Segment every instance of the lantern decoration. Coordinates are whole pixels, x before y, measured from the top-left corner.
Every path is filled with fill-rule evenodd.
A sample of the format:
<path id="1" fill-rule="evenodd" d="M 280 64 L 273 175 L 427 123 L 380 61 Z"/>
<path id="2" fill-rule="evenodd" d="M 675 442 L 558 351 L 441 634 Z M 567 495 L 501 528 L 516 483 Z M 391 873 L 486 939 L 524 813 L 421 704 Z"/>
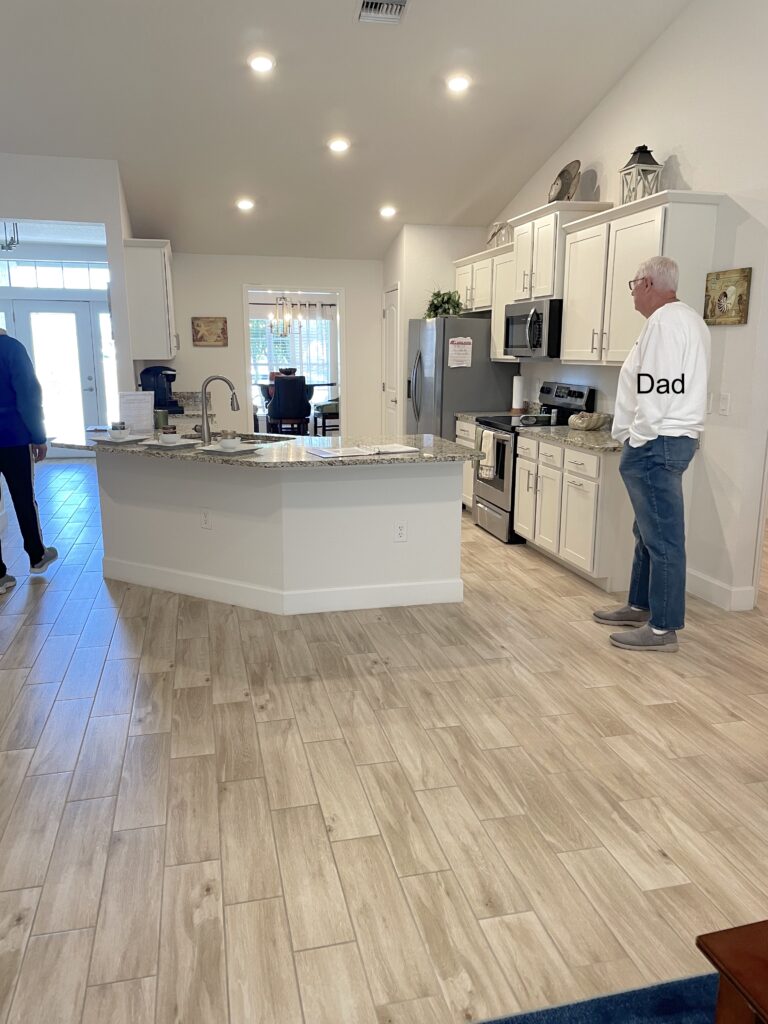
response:
<path id="1" fill-rule="evenodd" d="M 643 144 L 635 149 L 626 165 L 620 170 L 621 186 L 621 205 L 659 193 L 660 187 L 662 165 L 655 160 L 649 148 Z"/>

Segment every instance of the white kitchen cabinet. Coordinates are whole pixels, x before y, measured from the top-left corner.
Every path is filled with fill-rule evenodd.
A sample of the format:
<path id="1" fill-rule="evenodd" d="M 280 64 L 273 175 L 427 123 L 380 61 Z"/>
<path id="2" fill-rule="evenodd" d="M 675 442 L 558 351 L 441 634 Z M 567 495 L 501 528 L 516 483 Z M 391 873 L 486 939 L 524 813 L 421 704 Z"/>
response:
<path id="1" fill-rule="evenodd" d="M 535 298 L 549 296 L 554 294 L 555 279 L 555 255 L 556 245 L 557 215 L 553 214 L 548 216 L 536 219 L 533 223 L 532 265 L 531 274 L 531 296 Z"/>
<path id="2" fill-rule="evenodd" d="M 643 328 L 645 320 L 635 309 L 628 287 L 628 282 L 633 279 L 641 263 L 650 257 L 662 254 L 663 229 L 665 212 L 664 207 L 657 207 L 614 222 L 611 226 L 606 273 L 604 325 L 602 329 L 603 339 L 603 357 L 606 362 L 623 362 Z"/>
<path id="3" fill-rule="evenodd" d="M 535 525 L 534 540 L 537 546 L 557 554 L 559 544 L 560 513 L 562 482 L 562 475 L 560 471 L 539 463 L 537 472 Z"/>
<path id="4" fill-rule="evenodd" d="M 598 492 L 598 484 L 594 481 L 582 478 L 566 472 L 563 481 L 560 521 L 559 556 L 564 560 L 589 573 L 593 567 L 595 535 L 597 522 Z"/>
<path id="5" fill-rule="evenodd" d="M 494 258 L 493 263 L 493 293 L 491 327 L 491 358 L 497 360 L 518 361 L 516 357 L 504 355 L 505 315 L 505 306 L 514 302 L 516 257 L 514 251 Z"/>
<path id="6" fill-rule="evenodd" d="M 473 506 L 474 488 L 474 475 L 475 463 L 471 461 L 463 462 L 462 495 L 462 502 L 465 507 L 471 510 Z M 457 419 L 455 429 L 455 442 L 464 447 L 472 449 L 476 448 L 475 440 L 476 426 L 474 422 Z"/>
<path id="7" fill-rule="evenodd" d="M 641 263 L 654 256 L 663 255 L 675 259 L 681 272 L 677 296 L 698 311 L 701 307 L 703 282 L 712 267 L 719 195 L 672 190 L 573 222 L 566 227 L 566 256 L 563 296 L 563 323 L 561 359 L 566 362 L 614 365 L 622 363 L 643 329 L 645 319 L 636 311 L 627 283 L 635 277 Z"/>
<path id="8" fill-rule="evenodd" d="M 515 462 L 515 488 L 513 526 L 516 533 L 530 540 L 534 539 L 536 522 L 536 482 L 537 468 L 534 462 L 518 457 Z"/>
<path id="9" fill-rule="evenodd" d="M 533 245 L 533 221 L 514 227 L 514 240 L 516 259 L 515 286 L 514 301 L 520 301 L 530 298 L 531 292 L 531 284 L 530 279 L 532 267 Z"/>
<path id="10" fill-rule="evenodd" d="M 488 308 L 492 305 L 493 259 L 489 257 L 456 268 L 455 288 L 458 293 L 464 308 L 470 310 Z"/>
<path id="11" fill-rule="evenodd" d="M 455 285 L 455 289 L 458 293 L 461 301 L 465 308 L 471 308 L 470 299 L 472 284 L 472 264 L 456 268 Z"/>
<path id="12" fill-rule="evenodd" d="M 472 309 L 489 308 L 492 302 L 492 259 L 488 258 L 474 263 L 472 267 L 473 272 L 472 285 Z"/>
<path id="13" fill-rule="evenodd" d="M 124 241 L 124 258 L 130 334 L 131 355 L 134 360 L 166 360 L 174 357 L 179 347 L 174 315 L 170 243 L 165 240 L 150 240 L 128 239 Z"/>
<path id="14" fill-rule="evenodd" d="M 564 281 L 564 293 L 568 298 L 563 307 L 563 318 L 561 342 L 561 359 L 570 359 L 582 362 L 599 361 L 601 357 L 601 334 L 603 322 L 605 291 L 604 287 L 609 228 L 607 224 L 600 224 L 566 236 Z"/>
<path id="15" fill-rule="evenodd" d="M 623 590 L 628 586 L 634 545 L 632 530 L 633 513 L 619 471 L 621 452 L 614 450 L 596 452 L 559 444 L 551 435 L 546 440 L 518 435 L 515 489 L 514 530 L 530 543 L 550 557 L 573 569 L 607 591 Z"/>

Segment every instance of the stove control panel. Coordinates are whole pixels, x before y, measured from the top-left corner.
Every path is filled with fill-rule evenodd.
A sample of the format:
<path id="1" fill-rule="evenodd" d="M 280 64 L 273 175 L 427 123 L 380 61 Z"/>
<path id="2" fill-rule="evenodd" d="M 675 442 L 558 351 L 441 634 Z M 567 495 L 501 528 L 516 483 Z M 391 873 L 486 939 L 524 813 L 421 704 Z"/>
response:
<path id="1" fill-rule="evenodd" d="M 595 389 L 588 386 L 553 382 L 543 382 L 539 392 L 539 403 L 543 406 L 566 409 L 573 411 L 594 411 Z"/>

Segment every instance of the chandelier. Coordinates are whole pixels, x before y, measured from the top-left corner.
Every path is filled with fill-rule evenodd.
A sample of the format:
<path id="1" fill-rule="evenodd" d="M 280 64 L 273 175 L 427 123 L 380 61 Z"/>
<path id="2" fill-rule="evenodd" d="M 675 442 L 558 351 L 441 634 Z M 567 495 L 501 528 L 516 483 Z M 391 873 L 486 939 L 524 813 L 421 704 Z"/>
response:
<path id="1" fill-rule="evenodd" d="M 268 325 L 270 332 L 273 336 L 284 338 L 290 336 L 293 330 L 301 334 L 305 321 L 305 308 L 307 319 L 309 315 L 309 302 L 303 307 L 299 301 L 295 303 L 285 296 L 276 297 L 274 310 L 268 314 Z"/>

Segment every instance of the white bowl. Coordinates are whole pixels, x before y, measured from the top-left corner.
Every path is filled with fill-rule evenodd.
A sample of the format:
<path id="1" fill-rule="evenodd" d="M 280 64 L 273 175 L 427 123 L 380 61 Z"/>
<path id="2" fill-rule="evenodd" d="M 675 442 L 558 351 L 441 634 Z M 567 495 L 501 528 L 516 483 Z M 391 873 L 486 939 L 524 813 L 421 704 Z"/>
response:
<path id="1" fill-rule="evenodd" d="M 218 442 L 219 447 L 223 450 L 229 450 L 229 451 L 237 449 L 241 444 L 241 439 L 239 436 L 232 438 L 220 438 Z"/>
<path id="2" fill-rule="evenodd" d="M 160 443 L 166 445 L 174 445 L 177 441 L 178 435 L 174 434 L 167 434 L 161 433 L 159 436 Z"/>
<path id="3" fill-rule="evenodd" d="M 109 438 L 112 440 L 120 440 L 124 439 L 129 436 L 129 429 L 116 430 L 110 429 L 108 431 Z"/>

